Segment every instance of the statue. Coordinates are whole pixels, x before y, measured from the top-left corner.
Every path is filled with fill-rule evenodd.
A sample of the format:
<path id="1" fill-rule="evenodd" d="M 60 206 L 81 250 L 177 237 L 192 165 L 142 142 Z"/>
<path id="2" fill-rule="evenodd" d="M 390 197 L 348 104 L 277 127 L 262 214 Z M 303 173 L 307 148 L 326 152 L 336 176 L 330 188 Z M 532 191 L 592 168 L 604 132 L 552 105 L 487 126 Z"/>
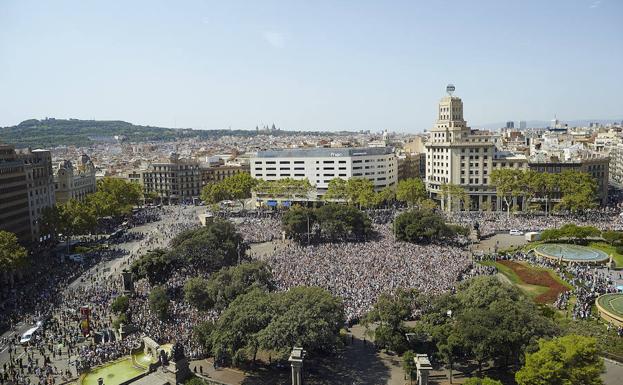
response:
<path id="1" fill-rule="evenodd" d="M 178 342 L 175 342 L 172 347 L 171 352 L 171 360 L 175 362 L 182 360 L 185 356 L 184 349 L 182 345 Z"/>
<path id="2" fill-rule="evenodd" d="M 164 350 L 160 350 L 159 359 L 160 363 L 162 366 L 163 367 L 167 366 L 169 361 L 168 360 L 166 353 Z"/>

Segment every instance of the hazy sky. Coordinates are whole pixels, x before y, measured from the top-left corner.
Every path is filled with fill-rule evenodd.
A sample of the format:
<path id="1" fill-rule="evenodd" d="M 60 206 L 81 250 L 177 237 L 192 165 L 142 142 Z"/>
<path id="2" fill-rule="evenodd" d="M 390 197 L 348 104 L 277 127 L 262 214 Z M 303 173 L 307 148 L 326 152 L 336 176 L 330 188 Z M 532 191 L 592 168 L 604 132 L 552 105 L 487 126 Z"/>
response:
<path id="1" fill-rule="evenodd" d="M 452 82 L 465 105 L 465 117 L 472 126 L 509 120 L 558 118 L 562 120 L 623 117 L 623 31 L 621 27 L 623 0 L 404 1 L 261 1 L 179 1 L 89 0 L 62 1 L 0 0 L 0 125 L 12 125 L 29 118 L 121 119 L 138 124 L 201 128 L 253 128 L 258 124 L 274 124 L 285 129 L 384 129 L 415 132 L 430 128 L 434 122 L 437 102 L 445 93 L 445 85 Z"/>

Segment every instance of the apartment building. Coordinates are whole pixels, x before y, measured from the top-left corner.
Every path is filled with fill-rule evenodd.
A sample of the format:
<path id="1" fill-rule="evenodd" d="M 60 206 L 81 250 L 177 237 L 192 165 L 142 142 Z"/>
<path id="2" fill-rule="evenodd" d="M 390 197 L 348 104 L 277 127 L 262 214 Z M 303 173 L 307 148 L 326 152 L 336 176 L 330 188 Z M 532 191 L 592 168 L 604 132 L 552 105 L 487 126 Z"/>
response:
<path id="1" fill-rule="evenodd" d="M 177 153 L 172 153 L 167 162 L 158 162 L 150 164 L 147 170 L 142 171 L 143 185 L 145 192 L 149 193 L 154 192 L 164 203 L 191 203 L 199 199 L 201 191 L 201 175 L 198 162 L 193 160 L 181 159 Z"/>
<path id="2" fill-rule="evenodd" d="M 54 178 L 56 199 L 57 203 L 62 204 L 72 199 L 83 200 L 87 195 L 96 191 L 96 170 L 89 156 L 83 154 L 77 167 L 73 164 L 71 160 L 64 160 L 58 164 Z"/>
<path id="3" fill-rule="evenodd" d="M 35 150 L 26 149 L 18 152 L 18 158 L 23 162 L 27 183 L 29 210 L 31 241 L 42 241 L 48 238 L 52 234 L 41 234 L 40 223 L 40 219 L 42 215 L 42 210 L 47 207 L 52 207 L 56 204 L 55 193 L 55 187 L 51 153 L 47 150 L 43 150 L 39 149 Z"/>

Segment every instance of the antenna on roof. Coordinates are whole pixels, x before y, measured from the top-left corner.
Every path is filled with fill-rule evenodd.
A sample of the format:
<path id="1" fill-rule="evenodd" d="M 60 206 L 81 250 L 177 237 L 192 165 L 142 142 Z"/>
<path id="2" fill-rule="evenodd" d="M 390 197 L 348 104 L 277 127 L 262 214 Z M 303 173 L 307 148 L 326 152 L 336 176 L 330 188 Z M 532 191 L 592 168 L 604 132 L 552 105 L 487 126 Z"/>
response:
<path id="1" fill-rule="evenodd" d="M 446 88 L 446 92 L 451 96 L 452 96 L 452 94 L 455 90 L 455 86 L 452 84 L 448 84 Z"/>

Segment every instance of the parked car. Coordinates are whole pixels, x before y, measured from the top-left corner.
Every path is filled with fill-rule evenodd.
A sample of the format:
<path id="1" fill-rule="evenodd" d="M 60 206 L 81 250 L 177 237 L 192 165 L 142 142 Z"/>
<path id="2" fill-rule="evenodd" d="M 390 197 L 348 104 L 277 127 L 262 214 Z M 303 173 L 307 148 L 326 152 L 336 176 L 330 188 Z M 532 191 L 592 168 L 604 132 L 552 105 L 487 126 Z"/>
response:
<path id="1" fill-rule="evenodd" d="M 509 234 L 512 235 L 519 236 L 524 234 L 523 231 L 515 229 L 513 229 L 509 231 Z"/>

